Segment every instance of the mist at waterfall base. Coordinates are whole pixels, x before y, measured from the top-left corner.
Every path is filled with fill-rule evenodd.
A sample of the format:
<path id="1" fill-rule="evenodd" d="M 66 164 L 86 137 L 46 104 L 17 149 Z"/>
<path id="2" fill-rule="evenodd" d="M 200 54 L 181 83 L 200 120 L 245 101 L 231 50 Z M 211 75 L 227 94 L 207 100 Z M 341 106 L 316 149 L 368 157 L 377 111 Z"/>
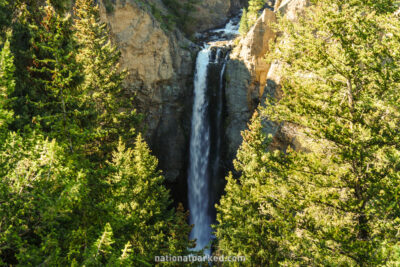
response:
<path id="1" fill-rule="evenodd" d="M 223 113 L 224 75 L 227 59 L 226 49 L 219 47 L 213 47 L 212 41 L 204 47 L 198 54 L 196 62 L 196 68 L 194 80 L 194 98 L 191 128 L 189 169 L 188 174 L 188 200 L 190 215 L 189 219 L 190 223 L 195 225 L 190 234 L 190 239 L 196 239 L 196 250 L 204 249 L 204 255 L 211 255 L 210 243 L 213 238 L 211 224 L 215 222 L 215 204 L 218 199 L 216 188 L 221 177 L 221 166 L 220 162 Z M 219 35 L 218 39 L 214 36 L 209 40 L 216 41 L 227 40 L 237 34 L 238 24 L 238 17 L 230 21 L 224 29 L 220 29 L 211 31 Z"/>

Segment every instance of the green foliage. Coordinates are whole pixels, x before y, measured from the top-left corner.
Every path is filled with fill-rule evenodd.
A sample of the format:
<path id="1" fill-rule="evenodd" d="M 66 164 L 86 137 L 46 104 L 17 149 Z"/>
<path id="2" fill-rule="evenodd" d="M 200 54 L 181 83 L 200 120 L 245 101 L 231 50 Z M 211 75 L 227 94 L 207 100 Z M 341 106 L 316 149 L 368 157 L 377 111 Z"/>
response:
<path id="1" fill-rule="evenodd" d="M 188 248 L 191 244 L 188 238 L 191 228 L 186 222 L 186 216 L 188 215 L 183 213 L 182 207 L 179 208 L 176 215 L 169 208 L 171 202 L 169 194 L 163 184 L 164 179 L 161 174 L 157 169 L 157 161 L 155 157 L 151 155 L 148 147 L 139 133 L 133 149 L 127 148 L 121 141 L 113 154 L 113 158 L 110 164 L 113 171 L 107 180 L 110 186 L 110 191 L 108 201 L 110 201 L 109 206 L 112 207 L 112 223 L 116 240 L 120 246 L 125 246 L 128 242 L 131 246 L 131 254 L 125 258 L 138 265 L 144 262 L 151 263 L 156 255 L 163 255 L 166 253 L 180 253 L 185 256 L 189 253 Z"/>
<path id="2" fill-rule="evenodd" d="M 395 266 L 398 256 L 400 220 L 399 198 L 400 180 L 400 149 L 399 145 L 400 102 L 398 90 L 400 81 L 400 36 L 398 30 L 400 23 L 392 13 L 395 8 L 393 1 L 368 1 L 364 0 L 342 1 L 317 0 L 296 23 L 280 18 L 279 27 L 286 44 L 268 58 L 281 60 L 283 67 L 282 98 L 278 100 L 269 99 L 265 108 L 260 109 L 263 117 L 295 128 L 297 135 L 296 139 L 308 150 L 265 151 L 260 130 L 260 122 L 253 122 L 238 153 L 235 167 L 242 173 L 238 181 L 228 178 L 227 192 L 218 208 L 218 222 L 216 235 L 219 239 L 219 249 L 222 254 L 246 255 L 250 265 L 321 266 Z"/>
<path id="3" fill-rule="evenodd" d="M 240 22 L 239 32 L 241 35 L 245 35 L 249 30 L 248 17 L 247 13 L 247 9 L 245 7 L 242 12 L 242 14 Z"/>
<path id="4" fill-rule="evenodd" d="M 256 111 L 249 125 L 249 130 L 243 132 L 243 142 L 237 153 L 237 158 L 234 162 L 235 169 L 242 174 L 237 182 L 233 177 L 231 173 L 227 178 L 227 184 L 225 188 L 226 194 L 222 197 L 219 205 L 217 205 L 217 220 L 218 224 L 214 226 L 218 243 L 218 254 L 227 255 L 246 256 L 246 263 L 258 266 L 270 266 L 276 264 L 278 259 L 282 259 L 282 255 L 279 247 L 280 239 L 279 234 L 283 233 L 285 225 L 290 218 L 290 214 L 284 214 L 289 216 L 281 218 L 281 220 L 271 220 L 271 215 L 262 211 L 262 207 L 266 202 L 268 197 L 265 193 L 273 179 L 267 177 L 272 175 L 273 166 L 268 164 L 268 155 L 266 151 L 269 141 L 264 133 L 260 115 Z M 284 202 L 285 198 L 278 200 Z"/>
<path id="5" fill-rule="evenodd" d="M 13 56 L 10 50 L 10 44 L 8 38 L 5 43 L 3 48 L 0 53 L 0 129 L 3 128 L 12 121 L 13 116 L 13 112 L 9 109 L 10 107 L 10 101 L 9 97 L 14 90 L 15 86 L 15 80 L 14 76 L 15 68 L 13 60 Z"/>
<path id="6" fill-rule="evenodd" d="M 77 0 L 75 8 L 75 18 L 74 22 L 75 34 L 75 39 L 78 45 L 78 52 L 76 55 L 77 62 L 81 64 L 84 77 L 84 82 L 78 87 L 82 94 L 80 98 L 81 105 L 87 109 L 85 122 L 86 134 L 84 142 L 86 153 L 93 154 L 101 158 L 105 155 L 111 153 L 112 147 L 117 144 L 119 136 L 123 137 L 125 141 L 132 140 L 134 133 L 134 127 L 139 118 L 136 114 L 136 111 L 131 107 L 133 100 L 131 96 L 125 92 L 122 83 L 127 74 L 126 71 L 120 71 L 119 62 L 121 55 L 116 46 L 111 43 L 109 31 L 106 24 L 101 22 L 98 7 L 94 4 L 92 0 Z"/>
<path id="7" fill-rule="evenodd" d="M 186 31 L 188 26 L 193 22 L 192 14 L 195 10 L 195 4 L 198 3 L 198 0 L 185 0 L 181 1 L 175 0 L 162 0 L 163 3 L 167 8 L 170 14 L 163 14 L 158 11 L 154 6 L 152 7 L 153 13 L 157 18 L 157 11 L 162 20 L 162 21 L 166 26 L 166 30 L 171 30 L 176 26 L 185 31 Z"/>
<path id="8" fill-rule="evenodd" d="M 239 31 L 241 35 L 245 35 L 255 23 L 259 15 L 260 10 L 262 10 L 265 4 L 265 0 L 250 0 L 248 9 L 244 8 L 242 14 L 242 16 L 240 22 L 240 26 Z"/>
<path id="9" fill-rule="evenodd" d="M 63 14 L 69 11 L 70 10 L 72 6 L 75 1 L 73 0 L 50 0 L 51 5 L 56 9 L 58 13 Z"/>
<path id="10" fill-rule="evenodd" d="M 57 14 L 49 2 L 40 12 L 43 17 L 39 26 L 31 25 L 32 30 L 33 64 L 29 69 L 34 88 L 30 101 L 34 108 L 35 115 L 33 119 L 51 137 L 66 143 L 72 152 L 79 141 L 81 130 L 79 119 L 80 112 L 82 112 L 79 107 L 79 97 L 80 93 L 77 89 L 77 85 L 80 81 L 81 77 L 78 65 L 75 60 L 75 52 L 71 29 L 71 21 L 69 17 L 64 18 Z"/>
<path id="11" fill-rule="evenodd" d="M 110 224 L 108 223 L 104 226 L 104 230 L 100 237 L 98 238 L 89 251 L 88 255 L 86 258 L 84 265 L 87 266 L 95 266 L 104 265 L 108 262 L 107 259 L 112 253 L 113 252 L 112 245 L 114 243 L 113 238 L 113 232 Z M 125 256 L 126 254 L 128 252 L 125 252 Z"/>
<path id="12" fill-rule="evenodd" d="M 180 206 L 176 212 L 172 209 L 169 193 L 163 185 L 164 179 L 157 167 L 157 161 L 140 135 L 135 138 L 134 128 L 139 117 L 131 106 L 132 96 L 126 93 L 122 85 L 127 73 L 119 70 L 120 51 L 111 42 L 106 24 L 100 22 L 98 8 L 92 0 L 77 0 L 74 17 L 60 15 L 69 4 L 64 1 L 49 1 L 45 3 L 27 0 L 14 2 L 10 8 L 15 15 L 0 31 L 9 38 L 1 42 L 0 65 L 0 247 L 0 265 L 13 266 L 152 266 L 153 256 L 174 253 L 188 254 L 188 247 L 193 247 L 193 242 L 188 239 L 191 228 L 186 222 L 186 214 Z"/>
<path id="13" fill-rule="evenodd" d="M 0 162 L 1 169 L 0 174 L 1 183 L 0 190 L 0 257 L 2 264 L 37 265 L 44 263 L 51 265 L 60 265 L 64 256 L 60 249 L 68 244 L 68 232 L 72 230 L 74 223 L 74 217 L 73 210 L 79 200 L 83 176 L 82 172 L 76 170 L 64 156 L 65 152 L 53 141 L 46 140 L 40 135 L 34 133 L 28 136 L 21 137 L 16 134 L 10 134 L 7 139 L 2 140 Z"/>
<path id="14" fill-rule="evenodd" d="M 265 0 L 250 0 L 248 9 L 250 14 L 255 14 L 255 15 L 263 8 L 265 4 Z"/>
<path id="15" fill-rule="evenodd" d="M 0 36 L 4 38 L 4 34 L 7 28 L 10 24 L 12 16 L 12 6 L 9 2 L 8 0 L 0 0 Z"/>

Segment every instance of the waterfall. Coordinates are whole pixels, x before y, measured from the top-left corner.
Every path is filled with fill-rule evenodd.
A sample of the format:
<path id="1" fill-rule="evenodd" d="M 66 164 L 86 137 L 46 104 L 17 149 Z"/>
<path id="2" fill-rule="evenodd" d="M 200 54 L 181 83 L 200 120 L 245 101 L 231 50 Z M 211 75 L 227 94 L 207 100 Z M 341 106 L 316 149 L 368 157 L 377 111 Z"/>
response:
<path id="1" fill-rule="evenodd" d="M 223 97 L 224 75 L 227 59 L 226 48 L 214 47 L 212 42 L 203 49 L 198 54 L 196 62 L 196 68 L 194 80 L 194 100 L 192 114 L 189 163 L 188 180 L 188 201 L 190 213 L 189 222 L 194 225 L 190 235 L 190 239 L 196 239 L 196 250 L 204 249 L 208 245 L 212 239 L 212 230 L 211 225 L 215 219 L 215 212 L 214 205 L 217 199 L 215 187 L 217 187 L 221 170 L 220 162 L 223 108 Z M 211 33 L 217 35 L 209 37 L 212 40 L 225 41 L 231 39 L 237 34 L 240 16 L 230 20 L 225 28 L 211 31 Z M 211 255 L 211 249 L 209 248 L 204 250 L 206 255 Z M 217 78 L 212 75 L 210 74 L 218 74 Z"/>
<path id="2" fill-rule="evenodd" d="M 190 214 L 190 223 L 195 225 L 190 236 L 191 239 L 197 239 L 197 243 L 196 249 L 203 249 L 209 242 L 211 238 L 211 217 L 209 213 L 209 200 L 208 196 L 209 188 L 209 181 L 208 170 L 210 147 L 210 126 L 208 118 L 207 81 L 208 71 L 208 67 L 210 59 L 211 50 L 205 48 L 199 52 L 197 57 L 195 78 L 194 83 L 194 101 L 192 117 L 192 125 L 190 145 L 190 161 L 188 183 L 189 206 Z M 205 252 L 210 255 L 210 250 Z"/>
<path id="3" fill-rule="evenodd" d="M 224 60 L 220 74 L 219 79 L 219 86 L 217 94 L 216 109 L 217 110 L 216 115 L 216 123 L 215 128 L 216 135 L 220 138 L 216 138 L 215 152 L 216 154 L 215 159 L 213 165 L 213 177 L 217 179 L 220 169 L 220 165 L 221 143 L 221 138 L 222 132 L 221 128 L 222 120 L 223 100 L 224 80 L 224 76 L 226 68 L 227 58 L 228 60 L 228 53 Z M 218 49 L 217 58 L 217 63 L 219 63 L 218 60 L 220 60 L 220 53 L 221 49 Z"/>

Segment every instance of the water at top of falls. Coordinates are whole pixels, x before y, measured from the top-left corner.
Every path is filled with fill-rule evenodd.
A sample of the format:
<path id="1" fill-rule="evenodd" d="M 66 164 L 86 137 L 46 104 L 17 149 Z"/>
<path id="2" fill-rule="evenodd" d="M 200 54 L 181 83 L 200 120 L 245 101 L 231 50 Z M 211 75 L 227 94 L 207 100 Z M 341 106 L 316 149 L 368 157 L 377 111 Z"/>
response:
<path id="1" fill-rule="evenodd" d="M 221 32 L 225 34 L 231 34 L 235 35 L 239 34 L 239 29 L 240 19 L 239 21 L 238 17 L 235 17 L 231 19 L 230 19 L 228 23 L 226 24 L 224 28 L 220 29 L 213 30 L 212 32 Z"/>
<path id="2" fill-rule="evenodd" d="M 239 14 L 229 20 L 227 24 L 222 28 L 212 30 L 205 33 L 205 36 L 207 36 L 207 40 L 212 46 L 212 42 L 220 41 L 231 40 L 236 37 L 239 33 L 239 29 L 240 23 L 241 11 Z"/>

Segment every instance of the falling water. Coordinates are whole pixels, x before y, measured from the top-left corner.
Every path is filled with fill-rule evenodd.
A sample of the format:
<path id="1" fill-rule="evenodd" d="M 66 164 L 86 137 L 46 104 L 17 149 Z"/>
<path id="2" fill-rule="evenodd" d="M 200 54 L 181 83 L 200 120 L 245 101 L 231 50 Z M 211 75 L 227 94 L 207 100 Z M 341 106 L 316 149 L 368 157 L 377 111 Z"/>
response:
<path id="1" fill-rule="evenodd" d="M 216 107 L 217 112 L 216 113 L 216 127 L 215 131 L 218 138 L 216 138 L 215 152 L 216 154 L 215 159 L 213 163 L 213 177 L 218 177 L 218 175 L 220 168 L 220 164 L 221 142 L 221 133 L 222 135 L 221 127 L 222 121 L 223 99 L 223 93 L 224 81 L 224 77 L 228 55 L 227 55 L 224 60 L 220 74 L 219 80 L 219 84 Z M 221 49 L 219 49 L 217 54 L 217 58 L 216 60 L 219 64 L 218 60 L 220 60 L 220 53 Z"/>
<path id="2" fill-rule="evenodd" d="M 207 47 L 198 53 L 196 65 L 196 70 L 194 84 L 194 102 L 192 118 L 192 126 L 190 148 L 190 160 L 188 184 L 190 219 L 190 223 L 195 225 L 190 236 L 193 239 L 197 239 L 197 243 L 196 249 L 203 249 L 209 242 L 211 238 L 211 218 L 208 211 L 209 207 L 209 197 L 208 199 L 209 185 L 208 169 L 210 148 L 210 127 L 208 118 L 207 83 L 207 74 L 211 51 Z M 210 249 L 205 253 L 210 255 Z"/>
<path id="3" fill-rule="evenodd" d="M 212 237 L 213 209 L 216 199 L 214 193 L 215 182 L 217 181 L 220 169 L 221 132 L 223 97 L 223 79 L 227 58 L 223 55 L 225 54 L 221 48 L 213 48 L 213 43 L 209 44 L 197 54 L 196 69 L 194 81 L 194 100 L 192 116 L 190 147 L 190 157 L 188 177 L 188 195 L 190 215 L 190 223 L 195 225 L 189 237 L 197 240 L 195 250 L 203 249 L 210 244 Z M 210 40 L 227 40 L 237 35 L 239 16 L 228 22 L 224 29 L 211 31 L 216 34 L 219 36 L 212 36 Z M 218 71 L 218 81 L 214 84 L 218 87 L 214 99 L 210 99 L 209 85 L 210 81 L 210 77 L 208 77 L 210 66 L 215 66 Z M 211 255 L 211 248 L 206 248 L 204 254 Z M 210 103 L 215 106 L 210 108 Z M 214 115 L 216 118 L 209 118 Z M 215 114 L 211 113 L 215 110 Z"/>

